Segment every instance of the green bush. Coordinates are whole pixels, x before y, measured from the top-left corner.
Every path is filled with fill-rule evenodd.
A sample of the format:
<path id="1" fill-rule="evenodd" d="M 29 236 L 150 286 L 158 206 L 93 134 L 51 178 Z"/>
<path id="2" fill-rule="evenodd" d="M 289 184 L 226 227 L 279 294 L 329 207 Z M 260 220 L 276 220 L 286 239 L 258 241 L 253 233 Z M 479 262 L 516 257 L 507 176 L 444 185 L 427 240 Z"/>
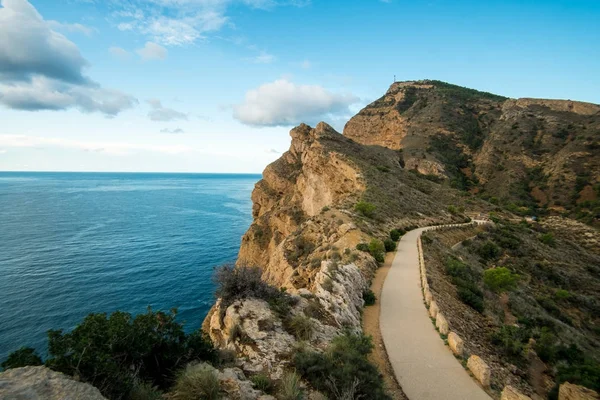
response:
<path id="1" fill-rule="evenodd" d="M 313 321 L 309 317 L 302 315 L 295 315 L 285 321 L 286 330 L 292 334 L 296 339 L 301 340 L 309 340 L 312 338 L 314 327 Z"/>
<path id="2" fill-rule="evenodd" d="M 128 400 L 162 400 L 163 396 L 161 392 L 154 386 L 150 383 L 137 381 L 134 384 L 132 391 L 130 392 Z"/>
<path id="3" fill-rule="evenodd" d="M 463 287 L 458 287 L 457 293 L 460 300 L 464 303 L 468 305 L 477 311 L 481 313 L 484 311 L 484 305 L 483 296 L 476 293 L 467 288 Z"/>
<path id="4" fill-rule="evenodd" d="M 301 387 L 300 381 L 300 377 L 294 372 L 287 372 L 282 378 L 280 383 L 279 394 L 278 399 L 283 400 L 302 400 L 304 396 Z"/>
<path id="5" fill-rule="evenodd" d="M 560 300 L 566 300 L 570 298 L 571 297 L 571 293 L 569 291 L 562 289 L 558 289 L 554 294 L 555 299 Z"/>
<path id="6" fill-rule="evenodd" d="M 134 318 L 128 313 L 118 311 L 113 313 L 108 318 L 106 314 L 90 314 L 71 332 L 65 333 L 61 330 L 52 330 L 48 332 L 49 342 L 49 358 L 45 364 L 52 369 L 72 376 L 76 375 L 83 381 L 98 387 L 105 397 L 112 399 L 122 399 L 128 397 L 137 379 L 166 390 L 173 378 L 173 373 L 191 361 L 198 360 L 212 361 L 216 359 L 216 352 L 209 340 L 199 331 L 186 335 L 181 324 L 175 322 L 176 310 L 172 310 L 169 314 L 162 312 L 155 312 L 149 309 L 147 313 L 138 315 Z"/>
<path id="7" fill-rule="evenodd" d="M 511 272 L 510 270 L 504 267 L 498 267 L 484 271 L 484 281 L 485 285 L 493 291 L 498 293 L 508 291 L 515 288 L 517 283 L 519 279 L 519 275 Z"/>
<path id="8" fill-rule="evenodd" d="M 8 357 L 0 366 L 5 370 L 22 367 L 29 366 L 38 366 L 43 364 L 42 360 L 33 348 L 27 347 L 23 347 L 11 353 Z"/>
<path id="9" fill-rule="evenodd" d="M 547 233 L 540 235 L 539 240 L 544 244 L 555 248 L 556 242 L 553 234 L 549 232 L 550 233 Z"/>
<path id="10" fill-rule="evenodd" d="M 396 250 L 397 245 L 395 241 L 391 239 L 387 238 L 384 241 L 384 245 L 386 253 L 387 252 L 392 252 Z"/>
<path id="11" fill-rule="evenodd" d="M 480 257 L 487 261 L 494 260 L 498 259 L 501 253 L 501 249 L 494 243 L 490 241 L 486 241 L 484 244 L 479 247 L 477 251 Z"/>
<path id="12" fill-rule="evenodd" d="M 369 203 L 365 201 L 361 201 L 357 203 L 356 202 L 355 208 L 354 206 L 355 211 L 365 216 L 365 217 L 372 218 L 375 214 L 376 206 L 373 204 Z"/>
<path id="13" fill-rule="evenodd" d="M 500 347 L 506 355 L 513 357 L 521 356 L 525 345 L 529 339 L 529 335 L 526 330 L 520 328 L 515 326 L 503 325 L 492 335 L 492 342 Z"/>
<path id="14" fill-rule="evenodd" d="M 369 250 L 369 245 L 366 243 L 360 243 L 356 245 L 356 249 L 360 251 L 368 252 Z"/>
<path id="15" fill-rule="evenodd" d="M 368 246 L 369 248 L 369 253 L 374 257 L 376 261 L 380 262 L 384 262 L 386 249 L 384 243 L 379 240 L 375 239 L 372 239 Z"/>
<path id="16" fill-rule="evenodd" d="M 251 380 L 255 389 L 259 390 L 267 394 L 271 394 L 275 391 L 275 386 L 273 382 L 268 375 L 261 373 L 251 377 Z"/>
<path id="17" fill-rule="evenodd" d="M 363 298 L 365 307 L 366 306 L 371 306 L 375 304 L 376 302 L 376 296 L 374 292 L 372 290 L 368 289 L 363 292 Z"/>
<path id="18" fill-rule="evenodd" d="M 390 238 L 395 242 L 396 242 L 401 238 L 403 234 L 398 230 L 396 229 L 394 229 L 390 231 Z"/>
<path id="19" fill-rule="evenodd" d="M 382 376 L 374 365 L 369 362 L 368 357 L 373 347 L 370 336 L 347 334 L 334 338 L 324 354 L 300 349 L 293 357 L 293 363 L 299 373 L 310 383 L 312 387 L 333 399 L 338 398 L 343 393 L 353 393 L 353 398 L 366 398 L 375 400 L 384 399 L 389 399 L 385 392 Z"/>
<path id="20" fill-rule="evenodd" d="M 215 400 L 221 398 L 220 389 L 220 383 L 215 371 L 209 365 L 190 365 L 181 372 L 176 381 L 174 388 L 173 399 L 176 400 Z"/>
<path id="21" fill-rule="evenodd" d="M 235 300 L 249 298 L 257 298 L 267 301 L 273 311 L 281 315 L 287 315 L 291 306 L 297 302 L 292 296 L 268 284 L 261 279 L 262 273 L 261 269 L 257 267 L 236 267 L 228 265 L 224 265 L 216 269 L 214 280 L 217 285 L 215 295 L 221 299 L 222 307 L 226 307 L 232 304 Z"/>
<path id="22" fill-rule="evenodd" d="M 450 204 L 447 208 L 448 212 L 453 215 L 456 215 L 458 212 L 457 208 L 455 206 L 451 205 Z"/>

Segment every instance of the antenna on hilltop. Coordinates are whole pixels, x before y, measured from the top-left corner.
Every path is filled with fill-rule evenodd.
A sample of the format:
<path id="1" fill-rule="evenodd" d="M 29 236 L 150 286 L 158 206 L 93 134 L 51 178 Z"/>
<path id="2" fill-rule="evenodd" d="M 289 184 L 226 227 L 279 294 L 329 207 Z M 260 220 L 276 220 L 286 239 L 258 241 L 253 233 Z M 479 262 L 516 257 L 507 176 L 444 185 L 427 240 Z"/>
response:
<path id="1" fill-rule="evenodd" d="M 396 83 L 396 75 L 394 75 L 394 83 Z"/>

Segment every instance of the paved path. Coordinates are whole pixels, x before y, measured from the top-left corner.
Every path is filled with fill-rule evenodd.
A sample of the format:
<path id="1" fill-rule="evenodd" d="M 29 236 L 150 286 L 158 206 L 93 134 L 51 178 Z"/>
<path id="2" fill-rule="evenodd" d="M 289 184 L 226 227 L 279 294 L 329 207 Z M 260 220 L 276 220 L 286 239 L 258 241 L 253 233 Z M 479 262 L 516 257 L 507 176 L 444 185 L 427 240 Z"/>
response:
<path id="1" fill-rule="evenodd" d="M 445 345 L 430 320 L 421 291 L 417 239 L 422 232 L 429 228 L 421 228 L 406 233 L 400 242 L 391 268 L 384 283 L 381 300 L 380 328 L 390 362 L 402 388 L 410 400 L 490 400 L 490 398 L 468 373 Z"/>

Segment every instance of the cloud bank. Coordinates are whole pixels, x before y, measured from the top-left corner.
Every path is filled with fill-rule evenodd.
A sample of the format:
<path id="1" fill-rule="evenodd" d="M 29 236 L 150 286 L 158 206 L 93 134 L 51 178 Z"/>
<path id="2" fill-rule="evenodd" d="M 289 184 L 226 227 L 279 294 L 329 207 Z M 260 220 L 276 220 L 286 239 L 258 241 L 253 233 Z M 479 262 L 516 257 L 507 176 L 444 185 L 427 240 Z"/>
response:
<path id="1" fill-rule="evenodd" d="M 321 120 L 338 118 L 351 114 L 349 106 L 359 101 L 359 98 L 351 94 L 339 94 L 333 93 L 317 85 L 298 85 L 285 79 L 280 79 L 271 83 L 267 83 L 247 92 L 243 102 L 233 107 L 233 117 L 246 125 L 255 126 L 285 126 L 296 125 L 303 122 L 308 123 L 315 123 Z"/>
<path id="2" fill-rule="evenodd" d="M 2 0 L 0 11 L 0 103 L 8 108 L 31 111 L 44 110 L 62 110 L 70 108 L 76 108 L 84 112 L 101 112 L 111 117 L 135 105 L 138 101 L 131 96 L 116 90 L 103 88 L 85 75 L 84 71 L 89 65 L 75 44 L 59 33 L 52 29 L 52 25 L 56 26 L 56 22 L 46 22 L 33 6 L 25 0 Z"/>

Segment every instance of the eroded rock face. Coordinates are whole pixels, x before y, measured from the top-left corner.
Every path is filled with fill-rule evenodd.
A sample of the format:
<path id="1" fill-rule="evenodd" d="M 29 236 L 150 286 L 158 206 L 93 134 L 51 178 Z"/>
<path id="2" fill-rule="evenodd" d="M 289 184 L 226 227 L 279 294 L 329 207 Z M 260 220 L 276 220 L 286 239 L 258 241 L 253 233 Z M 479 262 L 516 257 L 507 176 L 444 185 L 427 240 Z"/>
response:
<path id="1" fill-rule="evenodd" d="M 29 366 L 27 367 L 10 369 L 0 374 L 0 399 L 13 400 L 106 400 L 97 388 L 85 383 L 75 381 L 70 377 L 54 371 L 42 366 Z"/>
<path id="2" fill-rule="evenodd" d="M 489 367 L 479 356 L 475 355 L 471 355 L 468 360 L 467 365 L 468 369 L 472 372 L 473 376 L 480 382 L 482 386 L 486 388 L 490 386 L 491 375 L 491 371 Z"/>
<path id="3" fill-rule="evenodd" d="M 576 385 L 567 382 L 559 386 L 559 400 L 596 400 L 600 399 L 600 397 L 598 393 L 590 389 L 586 388 L 582 386 Z"/>

